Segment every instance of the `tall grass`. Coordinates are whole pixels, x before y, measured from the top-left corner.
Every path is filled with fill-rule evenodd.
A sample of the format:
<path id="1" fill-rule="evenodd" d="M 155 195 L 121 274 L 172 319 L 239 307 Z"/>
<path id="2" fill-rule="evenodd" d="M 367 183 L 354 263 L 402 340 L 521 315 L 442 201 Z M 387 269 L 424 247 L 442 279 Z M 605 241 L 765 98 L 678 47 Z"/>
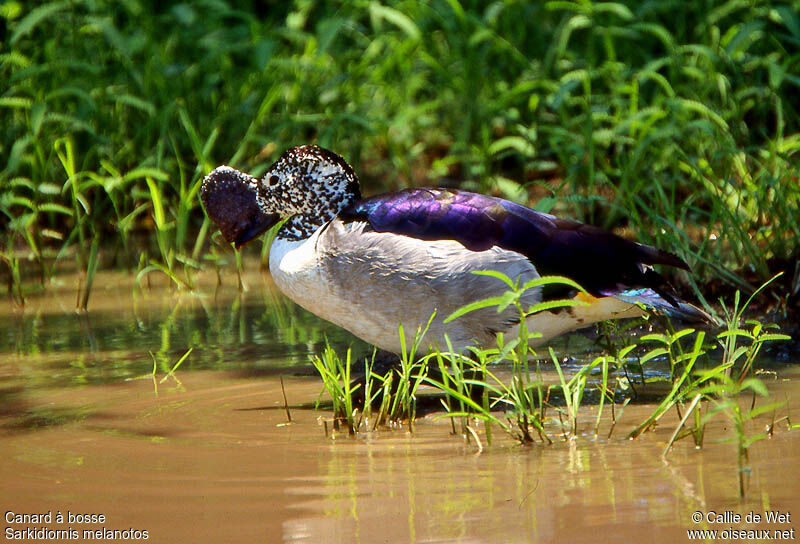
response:
<path id="1" fill-rule="evenodd" d="M 733 0 L 701 3 L 517 2 L 400 1 L 381 3 L 290 2 L 245 8 L 222 0 L 154 6 L 140 0 L 119 3 L 77 0 L 36 3 L 5 2 L 0 8 L 0 224 L 5 232 L 0 250 L 14 297 L 22 302 L 29 256 L 46 279 L 54 260 L 76 253 L 77 265 L 87 271 L 90 241 L 124 249 L 116 264 L 137 266 L 128 253 L 148 252 L 143 269 L 164 271 L 178 284 L 188 286 L 208 247 L 209 225 L 198 206 L 197 189 L 204 173 L 223 162 L 260 174 L 282 149 L 310 141 L 333 148 L 353 162 L 370 192 L 407 185 L 448 183 L 492 192 L 604 226 L 635 229 L 641 239 L 676 251 L 691 263 L 698 283 L 719 278 L 746 291 L 769 277 L 778 260 L 793 256 L 800 227 L 798 73 L 800 62 L 800 5 L 797 0 L 743 3 Z"/>

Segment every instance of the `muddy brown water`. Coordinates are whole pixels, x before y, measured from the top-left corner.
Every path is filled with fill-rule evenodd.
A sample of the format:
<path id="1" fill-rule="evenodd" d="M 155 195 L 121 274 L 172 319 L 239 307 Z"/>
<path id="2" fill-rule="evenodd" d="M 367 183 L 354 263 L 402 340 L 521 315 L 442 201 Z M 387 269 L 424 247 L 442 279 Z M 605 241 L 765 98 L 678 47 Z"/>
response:
<path id="1" fill-rule="evenodd" d="M 321 351 L 326 338 L 340 350 L 354 341 L 347 334 L 305 313 L 275 293 L 268 278 L 254 270 L 244 278 L 249 290 L 241 294 L 229 278 L 219 288 L 212 277 L 203 278 L 195 294 L 176 292 L 155 276 L 149 288 L 136 289 L 130 274 L 112 272 L 99 274 L 86 317 L 74 314 L 75 277 L 58 277 L 46 291 L 29 297 L 23 312 L 4 301 L 0 307 L 0 482 L 5 540 L 42 537 L 39 541 L 86 541 L 83 531 L 119 531 L 115 540 L 177 542 L 686 542 L 691 529 L 719 530 L 717 541 L 733 536 L 730 529 L 760 531 L 743 540 L 800 539 L 800 430 L 788 430 L 785 421 L 776 425 L 774 434 L 751 447 L 747 496 L 740 500 L 736 449 L 729 423 L 720 418 L 710 424 L 704 449 L 698 451 L 688 439 L 678 442 L 666 460 L 660 455 L 678 420 L 671 412 L 656 429 L 633 441 L 623 436 L 654 409 L 654 405 L 628 405 L 609 439 L 609 410 L 605 410 L 599 439 L 591 435 L 597 406 L 581 407 L 581 436 L 572 440 L 556 439 L 552 445 L 521 446 L 495 429 L 493 445 L 479 452 L 473 443 L 451 433 L 450 423 L 431 414 L 419 420 L 413 429 L 385 429 L 352 438 L 340 434 L 326 436 L 323 422 L 330 414 L 312 409 L 322 386 L 308 366 L 308 355 Z M 800 414 L 800 366 L 779 364 L 766 379 L 774 401 L 788 399 L 790 413 Z M 293 422 L 286 421 L 279 378 L 283 377 Z M 771 412 L 747 427 L 750 433 L 762 432 Z M 168 371 L 190 346 L 194 350 L 171 377 Z M 766 521 L 764 510 L 784 512 L 788 517 Z M 51 513 L 50 519 L 14 516 Z M 76 515 L 96 515 L 80 523 Z"/>

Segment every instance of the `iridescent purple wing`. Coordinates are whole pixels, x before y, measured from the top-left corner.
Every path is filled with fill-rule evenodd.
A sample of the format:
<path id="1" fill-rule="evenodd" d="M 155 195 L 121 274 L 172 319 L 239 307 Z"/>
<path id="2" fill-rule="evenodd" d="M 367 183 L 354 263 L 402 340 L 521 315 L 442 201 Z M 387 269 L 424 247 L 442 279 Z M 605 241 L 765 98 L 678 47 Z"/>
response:
<path id="1" fill-rule="evenodd" d="M 452 189 L 416 188 L 385 194 L 359 201 L 342 212 L 339 216 L 344 220 L 364 220 L 377 232 L 389 232 L 426 240 L 448 239 L 458 241 L 470 250 L 481 251 L 496 246 L 526 255 L 542 275 L 555 274 L 571 277 L 595 296 L 614 295 L 627 288 L 639 286 L 652 288 L 672 303 L 675 299 L 661 288 L 666 283 L 661 276 L 643 265 L 662 264 L 688 269 L 686 263 L 676 256 L 649 246 L 630 241 L 593 226 L 559 218 L 498 198 Z"/>
<path id="2" fill-rule="evenodd" d="M 502 222 L 508 214 L 495 199 L 474 193 L 441 189 L 408 189 L 361 200 L 340 214 L 341 218 L 363 219 L 369 222 L 373 229 L 379 232 L 391 232 L 426 240 L 452 239 L 458 241 L 471 250 L 480 251 L 496 245 L 502 240 L 504 233 Z"/>

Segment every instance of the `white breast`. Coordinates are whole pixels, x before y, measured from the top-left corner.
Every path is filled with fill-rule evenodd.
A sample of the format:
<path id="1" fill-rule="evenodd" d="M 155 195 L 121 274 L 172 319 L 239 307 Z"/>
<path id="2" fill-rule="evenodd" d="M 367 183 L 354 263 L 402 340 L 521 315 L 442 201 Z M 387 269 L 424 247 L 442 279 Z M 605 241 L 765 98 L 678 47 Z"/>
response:
<path id="1" fill-rule="evenodd" d="M 270 249 L 269 266 L 272 277 L 279 289 L 290 298 L 308 310 L 327 319 L 334 311 L 334 307 L 339 301 L 335 300 L 334 290 L 323 274 L 315 248 L 322 229 L 318 229 L 312 236 L 305 240 L 293 241 L 276 238 Z"/>
<path id="2" fill-rule="evenodd" d="M 312 313 L 348 330 L 357 336 L 374 345 L 387 349 L 393 349 L 397 343 L 397 323 L 393 327 L 393 343 L 389 343 L 390 337 L 384 334 L 383 324 L 374 322 L 373 315 L 362 308 L 357 308 L 351 298 L 352 294 L 342 290 L 340 282 L 332 278 L 326 265 L 326 261 L 330 260 L 330 254 L 319 250 L 319 237 L 327 231 L 323 226 L 306 240 L 294 241 L 276 238 L 270 249 L 269 269 L 274 281 L 281 291 L 296 303 Z M 352 286 L 356 287 L 359 279 L 353 276 Z"/>

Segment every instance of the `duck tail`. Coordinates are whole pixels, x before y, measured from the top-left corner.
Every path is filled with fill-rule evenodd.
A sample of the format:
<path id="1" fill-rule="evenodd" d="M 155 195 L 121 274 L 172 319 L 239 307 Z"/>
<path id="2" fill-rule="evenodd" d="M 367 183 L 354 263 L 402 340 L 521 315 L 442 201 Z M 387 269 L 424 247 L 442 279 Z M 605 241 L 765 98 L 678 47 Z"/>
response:
<path id="1" fill-rule="evenodd" d="M 671 318 L 694 324 L 704 324 L 717 325 L 718 321 L 702 309 L 694 305 L 669 296 L 669 300 L 651 288 L 637 288 L 623 291 L 612 296 L 622 301 L 641 304 L 650 310 L 666 315 Z"/>

